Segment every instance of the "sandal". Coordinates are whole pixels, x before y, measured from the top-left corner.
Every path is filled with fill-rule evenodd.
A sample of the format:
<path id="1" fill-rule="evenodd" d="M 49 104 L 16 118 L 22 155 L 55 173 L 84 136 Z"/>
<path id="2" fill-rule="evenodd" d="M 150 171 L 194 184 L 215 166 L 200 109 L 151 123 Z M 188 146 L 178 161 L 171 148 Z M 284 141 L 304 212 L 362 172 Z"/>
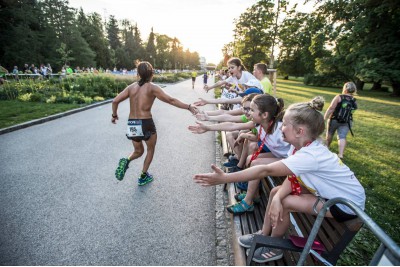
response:
<path id="1" fill-rule="evenodd" d="M 265 263 L 267 262 L 281 259 L 283 256 L 283 250 L 274 248 L 266 247 L 261 247 L 257 249 L 256 249 L 253 256 L 252 261 L 259 263 Z M 247 256 L 248 256 L 249 250 L 246 251 Z"/>
<path id="2" fill-rule="evenodd" d="M 243 214 L 247 212 L 253 212 L 254 210 L 254 205 L 249 205 L 243 200 L 233 205 L 227 207 L 228 212 L 229 212 L 235 215 L 239 215 Z"/>
<path id="3" fill-rule="evenodd" d="M 246 192 L 242 192 L 244 193 L 236 193 L 234 196 L 234 198 L 238 201 L 242 201 L 246 196 Z M 259 204 L 261 201 L 260 197 L 254 197 L 253 200 L 254 204 Z"/>

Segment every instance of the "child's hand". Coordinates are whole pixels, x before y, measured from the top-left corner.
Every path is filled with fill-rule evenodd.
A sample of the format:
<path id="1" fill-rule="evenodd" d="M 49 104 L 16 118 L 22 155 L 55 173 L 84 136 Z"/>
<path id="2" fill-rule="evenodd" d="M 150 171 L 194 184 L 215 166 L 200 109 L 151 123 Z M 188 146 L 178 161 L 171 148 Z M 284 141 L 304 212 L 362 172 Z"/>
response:
<path id="1" fill-rule="evenodd" d="M 283 209 L 282 204 L 279 198 L 278 197 L 274 197 L 271 202 L 271 203 L 268 215 L 269 215 L 270 219 L 271 226 L 274 230 L 278 224 L 279 223 L 283 221 L 282 217 L 283 215 Z"/>
<path id="2" fill-rule="evenodd" d="M 195 182 L 203 186 L 210 186 L 215 185 L 222 184 L 226 182 L 224 177 L 225 175 L 225 173 L 219 168 L 216 165 L 212 164 L 211 167 L 214 171 L 213 173 L 197 174 L 193 178 Z"/>
<path id="3" fill-rule="evenodd" d="M 200 122 L 196 121 L 197 125 L 192 126 L 188 126 L 188 130 L 189 130 L 193 133 L 197 134 L 201 134 L 206 132 L 208 131 L 207 126 Z"/>
<path id="4" fill-rule="evenodd" d="M 205 113 L 204 112 L 200 112 L 194 116 L 196 116 L 196 120 L 197 119 L 201 121 L 207 121 L 209 120 L 209 116 Z"/>
<path id="5" fill-rule="evenodd" d="M 207 104 L 207 101 L 202 98 L 199 98 L 199 101 L 192 103 L 196 106 L 203 106 Z"/>

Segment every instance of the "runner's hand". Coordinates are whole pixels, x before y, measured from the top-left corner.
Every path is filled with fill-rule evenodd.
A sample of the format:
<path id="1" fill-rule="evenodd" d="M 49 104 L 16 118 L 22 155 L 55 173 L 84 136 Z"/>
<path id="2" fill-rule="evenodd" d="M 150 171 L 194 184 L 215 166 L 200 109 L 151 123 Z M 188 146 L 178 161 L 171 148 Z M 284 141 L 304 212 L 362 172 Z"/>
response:
<path id="1" fill-rule="evenodd" d="M 202 186 L 210 186 L 215 185 L 222 184 L 226 182 L 225 176 L 226 174 L 219 168 L 216 165 L 212 164 L 211 167 L 214 171 L 213 173 L 197 174 L 193 177 L 194 181 Z"/>
<path id="2" fill-rule="evenodd" d="M 204 85 L 203 89 L 208 93 L 209 88 L 208 85 Z"/>
<path id="3" fill-rule="evenodd" d="M 115 118 L 114 119 L 112 116 L 111 121 L 113 124 L 116 124 L 116 121 L 119 119 L 118 116 Z"/>
<path id="4" fill-rule="evenodd" d="M 199 110 L 195 105 L 194 103 L 194 105 L 190 105 L 189 110 L 193 115 L 195 115 L 199 113 L 200 111 Z"/>

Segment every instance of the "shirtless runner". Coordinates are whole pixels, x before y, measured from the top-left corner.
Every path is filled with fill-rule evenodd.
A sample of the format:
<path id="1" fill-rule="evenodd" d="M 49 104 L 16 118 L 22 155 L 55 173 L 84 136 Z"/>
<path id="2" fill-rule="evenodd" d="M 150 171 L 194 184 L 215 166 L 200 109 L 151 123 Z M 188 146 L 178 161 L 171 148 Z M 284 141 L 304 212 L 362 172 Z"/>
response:
<path id="1" fill-rule="evenodd" d="M 126 158 L 120 159 L 115 175 L 118 180 L 122 180 L 128 167 L 130 161 L 134 160 L 142 156 L 144 152 L 143 140 L 146 144 L 148 150 L 144 161 L 142 173 L 138 179 L 138 185 L 141 186 L 153 181 L 153 176 L 148 173 L 148 170 L 153 158 L 157 137 L 156 128 L 152 118 L 151 109 L 155 99 L 157 98 L 162 101 L 179 108 L 189 110 L 192 114 L 196 114 L 199 110 L 194 106 L 189 105 L 191 104 L 186 104 L 166 94 L 159 86 L 152 83 L 153 73 L 153 68 L 151 64 L 147 62 L 141 62 L 138 66 L 138 73 L 140 80 L 128 86 L 119 94 L 115 97 L 112 103 L 112 117 L 111 122 L 115 124 L 118 119 L 117 111 L 119 103 L 129 98 L 130 104 L 130 110 L 126 137 L 132 141 L 135 150 Z"/>

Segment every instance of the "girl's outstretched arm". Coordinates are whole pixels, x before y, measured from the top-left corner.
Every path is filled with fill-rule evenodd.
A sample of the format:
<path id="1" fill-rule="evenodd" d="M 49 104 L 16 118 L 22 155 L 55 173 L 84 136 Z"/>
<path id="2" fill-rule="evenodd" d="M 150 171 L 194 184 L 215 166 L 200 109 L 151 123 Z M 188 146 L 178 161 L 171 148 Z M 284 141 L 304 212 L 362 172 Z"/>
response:
<path id="1" fill-rule="evenodd" d="M 284 176 L 293 174 L 287 166 L 280 161 L 276 161 L 267 165 L 259 165 L 251 167 L 242 171 L 237 172 L 233 173 L 225 173 L 219 168 L 215 164 L 210 165 L 214 172 L 212 173 L 196 174 L 194 177 L 195 182 L 203 186 L 209 186 L 232 182 L 238 182 L 254 180 L 263 178 L 267 176 Z"/>

